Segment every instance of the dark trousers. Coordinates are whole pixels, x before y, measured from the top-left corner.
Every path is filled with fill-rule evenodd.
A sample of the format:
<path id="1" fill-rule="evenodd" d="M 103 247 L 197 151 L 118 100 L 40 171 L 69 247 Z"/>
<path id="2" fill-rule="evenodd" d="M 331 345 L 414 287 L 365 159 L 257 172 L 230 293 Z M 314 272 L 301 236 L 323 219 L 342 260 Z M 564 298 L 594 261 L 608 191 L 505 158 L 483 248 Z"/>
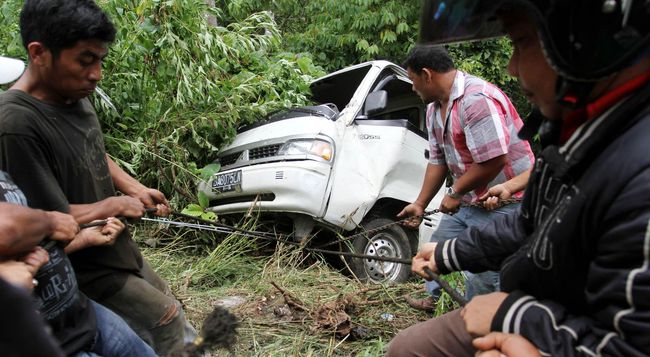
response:
<path id="1" fill-rule="evenodd" d="M 110 297 L 96 301 L 120 315 L 140 337 L 153 347 L 157 354 L 163 356 L 168 355 L 170 351 L 182 348 L 185 342 L 191 342 L 196 336 L 196 332 L 186 320 L 180 304 L 173 295 L 167 284 L 153 271 L 145 260 L 141 272 L 143 278 L 130 274 L 123 288 Z"/>

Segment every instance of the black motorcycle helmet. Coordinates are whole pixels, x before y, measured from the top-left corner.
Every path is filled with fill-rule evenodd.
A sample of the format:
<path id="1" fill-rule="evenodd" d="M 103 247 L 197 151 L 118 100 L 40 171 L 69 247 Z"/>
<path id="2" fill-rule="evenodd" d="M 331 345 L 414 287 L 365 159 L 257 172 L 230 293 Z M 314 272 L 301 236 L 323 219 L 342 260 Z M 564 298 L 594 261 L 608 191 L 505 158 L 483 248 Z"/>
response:
<path id="1" fill-rule="evenodd" d="M 536 23 L 546 58 L 550 64 L 565 81 L 576 83 L 592 83 L 630 65 L 640 56 L 648 53 L 650 38 L 650 0 L 450 0 L 446 1 L 434 0 L 423 0 L 420 37 L 421 42 L 440 44 L 481 39 L 504 35 L 497 13 L 515 7 L 524 8 Z"/>

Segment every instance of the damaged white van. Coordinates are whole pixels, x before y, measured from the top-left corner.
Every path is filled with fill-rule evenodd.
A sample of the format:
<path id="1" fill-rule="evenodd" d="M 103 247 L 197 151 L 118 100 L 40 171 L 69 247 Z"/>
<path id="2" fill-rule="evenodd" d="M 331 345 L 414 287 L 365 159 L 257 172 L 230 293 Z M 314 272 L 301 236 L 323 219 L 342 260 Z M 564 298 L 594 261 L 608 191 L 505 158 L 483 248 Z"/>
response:
<path id="1" fill-rule="evenodd" d="M 381 226 L 396 220 L 396 214 L 406 205 L 415 199 L 420 190 L 427 164 L 428 150 L 425 120 L 425 106 L 413 91 L 404 69 L 388 61 L 372 61 L 346 68 L 318 79 L 311 84 L 311 98 L 314 105 L 289 109 L 276 113 L 253 125 L 241 129 L 232 143 L 221 150 L 217 158 L 222 170 L 198 186 L 210 199 L 209 210 L 220 216 L 254 211 L 278 224 L 287 223 L 297 240 L 319 232 L 336 232 L 344 236 Z M 418 232 L 396 224 L 369 237 L 358 237 L 352 242 L 356 253 L 410 259 L 417 251 L 419 240 L 427 241 L 440 218 L 436 214 L 425 218 Z M 372 282 L 403 282 L 410 276 L 410 266 L 356 258 L 348 260 L 348 265 L 359 279 Z M 444 195 L 442 189 L 432 201 L 428 211 L 438 207 Z M 337 239 L 333 233 L 327 239 Z"/>

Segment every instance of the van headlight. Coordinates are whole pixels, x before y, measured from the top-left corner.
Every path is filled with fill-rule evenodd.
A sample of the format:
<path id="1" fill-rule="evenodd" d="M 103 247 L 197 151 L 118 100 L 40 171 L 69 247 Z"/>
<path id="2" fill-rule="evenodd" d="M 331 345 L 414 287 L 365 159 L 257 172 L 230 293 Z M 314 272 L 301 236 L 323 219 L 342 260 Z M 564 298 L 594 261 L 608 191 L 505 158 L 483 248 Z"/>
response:
<path id="1" fill-rule="evenodd" d="M 333 148 L 331 143 L 324 140 L 316 139 L 300 139 L 296 140 L 292 140 L 287 142 L 279 149 L 278 154 L 279 156 L 290 155 L 308 155 L 317 156 L 327 161 L 331 161 L 333 154 Z"/>

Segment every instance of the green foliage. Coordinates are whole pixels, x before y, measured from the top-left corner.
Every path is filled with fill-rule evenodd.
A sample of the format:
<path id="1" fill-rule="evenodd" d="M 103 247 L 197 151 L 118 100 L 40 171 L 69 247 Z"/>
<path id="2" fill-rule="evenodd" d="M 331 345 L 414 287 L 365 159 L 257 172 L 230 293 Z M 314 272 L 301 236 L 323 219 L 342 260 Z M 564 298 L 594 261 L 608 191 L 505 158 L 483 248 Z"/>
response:
<path id="1" fill-rule="evenodd" d="M 112 46 L 111 53 L 105 64 L 105 77 L 102 86 L 121 111 L 118 117 L 102 110 L 109 152 L 125 155 L 145 182 L 154 183 L 162 176 L 165 180 L 162 188 L 167 191 L 194 192 L 194 178 L 201 173 L 197 168 L 206 164 L 215 157 L 219 147 L 235 135 L 237 127 L 257 119 L 278 108 L 307 103 L 308 82 L 321 73 L 307 57 L 285 52 L 279 47 L 282 39 L 273 20 L 268 12 L 253 13 L 240 21 L 231 23 L 227 27 L 209 25 L 205 15 L 221 16 L 218 10 L 208 7 L 203 0 L 141 1 L 112 0 L 104 2 L 105 9 L 110 13 L 118 29 L 118 41 Z M 202 207 L 207 206 L 207 199 L 198 197 Z"/>
<path id="2" fill-rule="evenodd" d="M 199 191 L 199 199 L 200 205 L 194 204 L 189 204 L 182 209 L 181 213 L 191 216 L 201 218 L 201 219 L 214 221 L 217 217 L 214 212 L 206 212 L 205 209 L 208 205 L 205 203 L 201 203 L 202 200 L 206 200 L 205 196 L 206 195 Z"/>
<path id="3" fill-rule="evenodd" d="M 230 280 L 240 279 L 247 274 L 253 274 L 257 269 L 254 259 L 248 258 L 250 254 L 256 247 L 255 241 L 247 237 L 243 237 L 236 234 L 232 234 L 227 237 L 206 256 L 200 258 L 193 264 L 192 268 L 187 274 L 187 278 L 191 279 L 192 283 L 201 285 L 216 286 L 222 285 Z"/>
<path id="4" fill-rule="evenodd" d="M 200 178 L 204 181 L 206 181 L 211 178 L 214 174 L 218 173 L 221 167 L 222 166 L 218 163 L 212 163 L 200 169 Z"/>
<path id="5" fill-rule="evenodd" d="M 22 42 L 19 31 L 19 14 L 20 8 L 23 2 L 14 0 L 5 0 L 0 5 L 0 55 L 4 55 L 16 58 L 26 59 L 26 55 L 22 45 Z"/>
<path id="6" fill-rule="evenodd" d="M 316 63 L 331 71 L 364 61 L 375 59 L 387 59 L 399 64 L 416 42 L 419 29 L 419 3 L 408 0 L 276 0 L 222 0 L 222 4 L 228 20 L 236 21 L 255 11 L 271 10 L 285 38 L 287 48 L 295 52 L 307 52 L 312 54 Z M 507 39 L 502 38 L 494 40 L 466 43 L 448 46 L 449 50 L 458 68 L 483 78 L 501 87 L 511 99 L 523 117 L 529 113 L 529 107 L 515 80 L 506 73 L 506 66 L 512 49 Z"/>
<path id="7" fill-rule="evenodd" d="M 418 30 L 419 5 L 415 5 L 411 0 L 263 0 L 234 0 L 222 2 L 231 20 L 236 21 L 243 18 L 253 11 L 271 10 L 285 37 L 287 49 L 296 52 L 307 52 L 312 54 L 318 64 L 331 71 L 353 64 L 378 58 L 388 59 L 399 63 L 411 44 L 415 42 Z"/>
<path id="8" fill-rule="evenodd" d="M 198 169 L 214 159 L 218 148 L 234 136 L 237 127 L 255 120 L 278 108 L 307 104 L 308 82 L 325 73 L 314 65 L 308 55 L 296 55 L 281 48 L 283 40 L 269 12 L 257 12 L 224 26 L 215 26 L 208 23 L 207 14 L 220 21 L 220 10 L 206 6 L 205 0 L 99 0 L 99 4 L 109 13 L 118 30 L 117 38 L 104 65 L 104 78 L 100 84 L 118 111 L 96 96 L 92 97 L 100 116 L 106 137 L 107 150 L 120 165 L 146 184 L 158 187 L 169 195 L 175 191 L 177 199 L 194 201 L 194 181 L 200 173 Z M 18 30 L 18 15 L 22 0 L 5 0 L 0 7 L 0 53 L 25 59 Z"/>
<path id="9" fill-rule="evenodd" d="M 384 58 L 400 63 L 417 38 L 419 6 L 408 0 L 216 0 L 217 7 L 209 7 L 204 0 L 99 0 L 99 4 L 110 14 L 118 30 L 117 38 L 104 65 L 104 79 L 100 84 L 118 110 L 96 96 L 92 98 L 100 115 L 106 136 L 107 150 L 120 165 L 144 183 L 158 188 L 173 198 L 176 206 L 198 201 L 202 207 L 208 204 L 206 197 L 196 197 L 194 184 L 205 171 L 198 170 L 214 159 L 219 147 L 234 137 L 237 127 L 255 120 L 276 109 L 307 104 L 308 82 L 325 73 L 319 66 L 332 70 L 371 59 Z M 504 72 L 511 46 L 503 39 L 449 46 L 459 68 L 480 76 L 500 86 L 512 99 L 522 115 L 529 109 L 515 81 Z M 18 31 L 18 15 L 22 0 L 5 0 L 0 5 L 0 53 L 26 59 Z M 208 21 L 209 16 L 216 20 L 217 25 Z"/>

